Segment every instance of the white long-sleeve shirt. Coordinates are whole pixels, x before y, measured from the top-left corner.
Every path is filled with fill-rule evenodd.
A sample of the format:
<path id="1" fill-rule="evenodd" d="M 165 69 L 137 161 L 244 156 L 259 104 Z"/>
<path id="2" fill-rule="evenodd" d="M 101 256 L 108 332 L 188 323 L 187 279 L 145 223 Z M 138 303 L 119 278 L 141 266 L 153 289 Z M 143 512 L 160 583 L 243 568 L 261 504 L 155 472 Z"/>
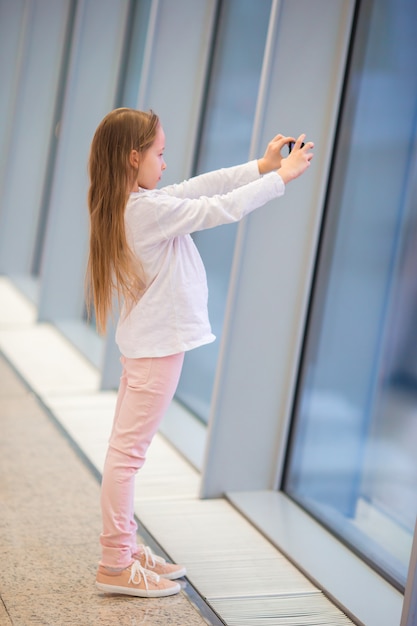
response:
<path id="1" fill-rule="evenodd" d="M 202 260 L 192 239 L 190 233 L 228 223 L 236 222 L 255 209 L 284 194 L 285 186 L 280 176 L 275 172 L 263 176 L 259 174 L 257 160 L 243 165 L 222 169 L 195 177 L 181 183 L 154 190 L 143 190 L 130 194 L 125 212 L 125 220 L 127 241 L 140 260 L 146 276 L 148 286 L 144 294 L 128 315 L 122 310 L 116 333 L 116 340 L 122 354 L 128 358 L 159 357 L 186 351 L 214 341 L 215 337 L 211 331 L 207 310 L 208 293 L 206 275 Z"/>

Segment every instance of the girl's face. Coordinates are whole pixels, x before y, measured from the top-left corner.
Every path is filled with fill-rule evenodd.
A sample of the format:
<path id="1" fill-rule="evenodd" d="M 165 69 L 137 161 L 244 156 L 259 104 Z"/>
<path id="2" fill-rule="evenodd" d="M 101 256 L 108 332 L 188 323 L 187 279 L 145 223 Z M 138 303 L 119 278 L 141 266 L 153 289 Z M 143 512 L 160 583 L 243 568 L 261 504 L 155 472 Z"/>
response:
<path id="1" fill-rule="evenodd" d="M 163 157 L 165 146 L 165 135 L 162 126 L 160 124 L 157 130 L 155 139 L 152 145 L 142 155 L 139 162 L 139 169 L 137 181 L 138 186 L 144 189 L 155 189 L 162 176 L 162 172 L 166 169 L 166 164 Z"/>

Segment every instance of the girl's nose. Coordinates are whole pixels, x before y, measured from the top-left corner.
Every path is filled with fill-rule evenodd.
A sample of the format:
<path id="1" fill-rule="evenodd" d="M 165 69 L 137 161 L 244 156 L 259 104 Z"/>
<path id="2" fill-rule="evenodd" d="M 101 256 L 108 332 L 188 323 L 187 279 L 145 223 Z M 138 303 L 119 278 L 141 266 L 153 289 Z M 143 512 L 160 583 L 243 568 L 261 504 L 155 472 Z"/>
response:
<path id="1" fill-rule="evenodd" d="M 163 161 L 162 166 L 162 170 L 165 170 L 167 166 L 165 162 L 166 161 Z"/>

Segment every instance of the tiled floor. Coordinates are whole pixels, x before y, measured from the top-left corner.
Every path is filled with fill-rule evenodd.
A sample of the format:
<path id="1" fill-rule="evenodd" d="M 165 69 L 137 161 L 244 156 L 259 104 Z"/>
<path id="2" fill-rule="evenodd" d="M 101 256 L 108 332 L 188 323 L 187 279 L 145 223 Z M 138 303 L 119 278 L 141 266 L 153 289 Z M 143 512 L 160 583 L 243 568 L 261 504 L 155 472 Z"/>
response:
<path id="1" fill-rule="evenodd" d="M 1 426 L 0 449 L 0 598 L 0 626 L 30 626 L 35 625 L 64 626 L 118 625 L 123 626 L 169 624 L 199 626 L 207 623 L 183 592 L 174 597 L 152 600 L 140 600 L 133 598 L 101 595 L 94 587 L 95 570 L 99 555 L 98 536 L 101 524 L 99 510 L 99 483 L 73 448 L 57 429 L 38 402 L 17 377 L 4 360 L 0 358 L 0 420 Z"/>
<path id="2" fill-rule="evenodd" d="M 29 394 L 3 364 L 0 373 L 0 533 L 0 556 L 2 560 L 0 571 L 0 625 L 37 626 L 90 626 L 112 624 L 131 626 L 138 624 L 192 626 L 219 622 L 211 608 L 230 626 L 348 626 L 353 623 L 309 581 L 225 499 L 202 500 L 198 497 L 199 475 L 160 434 L 154 440 L 137 483 L 135 511 L 146 539 L 155 540 L 169 556 L 187 566 L 188 582 L 180 595 L 155 601 L 103 596 L 97 593 L 93 585 L 98 554 L 98 536 L 100 529 L 97 476 L 101 473 L 115 402 L 115 393 L 99 392 L 98 373 L 51 325 L 36 323 L 36 312 L 7 279 L 0 277 L 0 350 L 36 395 Z"/>

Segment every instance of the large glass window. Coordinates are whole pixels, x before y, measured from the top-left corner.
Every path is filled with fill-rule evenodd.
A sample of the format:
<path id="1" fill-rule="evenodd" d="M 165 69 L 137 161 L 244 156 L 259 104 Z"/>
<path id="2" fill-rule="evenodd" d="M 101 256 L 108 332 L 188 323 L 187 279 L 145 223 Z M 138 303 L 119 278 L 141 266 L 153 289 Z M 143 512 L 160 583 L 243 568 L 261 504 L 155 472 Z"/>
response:
<path id="1" fill-rule="evenodd" d="M 285 491 L 400 587 L 405 583 L 417 507 L 417 201 L 417 39 L 415 35 L 417 4 L 412 0 L 365 0 L 360 5 L 330 188 L 296 403 L 292 439 L 285 480 Z"/>
<path id="2" fill-rule="evenodd" d="M 212 66 L 208 83 L 208 90 L 196 167 L 196 174 L 245 162 L 248 158 L 271 5 L 270 0 L 260 3 L 253 0 L 230 0 L 222 3 L 218 18 Z M 206 267 L 209 290 L 209 311 L 213 332 L 218 337 L 215 343 L 187 353 L 177 394 L 177 398 L 204 420 L 208 420 L 212 390 L 224 317 L 237 225 L 227 225 L 208 232 L 197 233 L 194 237 Z"/>

